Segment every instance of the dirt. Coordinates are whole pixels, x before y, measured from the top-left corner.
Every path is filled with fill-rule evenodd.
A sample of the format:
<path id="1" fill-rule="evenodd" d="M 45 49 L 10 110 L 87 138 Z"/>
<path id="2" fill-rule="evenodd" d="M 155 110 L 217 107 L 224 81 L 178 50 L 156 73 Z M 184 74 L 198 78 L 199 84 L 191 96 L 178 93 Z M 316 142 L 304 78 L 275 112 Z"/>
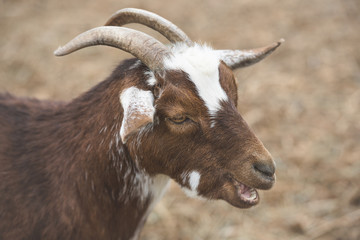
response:
<path id="1" fill-rule="evenodd" d="M 105 78 L 121 60 L 131 56 L 113 48 L 101 47 L 90 48 L 62 58 L 53 57 L 54 50 L 81 32 L 104 24 L 109 16 L 117 10 L 126 7 L 136 7 L 156 12 L 174 22 L 194 40 L 208 43 L 215 48 L 243 49 L 262 46 L 282 38 L 287 40 L 275 53 L 259 64 L 236 71 L 239 82 L 239 110 L 277 161 L 277 182 L 272 190 L 261 192 L 261 203 L 256 207 L 246 210 L 237 209 L 221 201 L 206 202 L 188 198 L 174 183 L 150 216 L 142 234 L 142 239 L 204 239 L 211 240 L 220 239 L 267 240 L 290 239 L 351 240 L 360 239 L 360 81 L 360 2 L 356 0 L 281 1 L 251 0 L 205 1 L 154 1 L 126 0 L 122 1 L 106 0 L 101 1 L 9 0 L 0 0 L 0 91 L 7 91 L 17 95 L 49 99 L 70 100 Z M 128 25 L 157 37 L 165 43 L 166 40 L 153 31 L 139 25 Z"/>

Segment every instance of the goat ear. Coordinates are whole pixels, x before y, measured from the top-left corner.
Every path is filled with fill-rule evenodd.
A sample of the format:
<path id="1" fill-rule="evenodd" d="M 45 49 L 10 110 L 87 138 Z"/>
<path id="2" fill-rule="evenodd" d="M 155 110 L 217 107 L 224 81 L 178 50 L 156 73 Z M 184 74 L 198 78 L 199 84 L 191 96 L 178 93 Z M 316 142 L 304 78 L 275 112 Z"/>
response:
<path id="1" fill-rule="evenodd" d="M 220 59 L 231 68 L 234 70 L 238 68 L 246 67 L 256 63 L 260 61 L 277 49 L 284 41 L 284 39 L 280 39 L 279 41 L 271 44 L 267 46 L 260 48 L 248 50 L 218 50 L 216 51 Z"/>
<path id="2" fill-rule="evenodd" d="M 128 136 L 138 131 L 142 127 L 149 123 L 153 122 L 153 117 L 155 110 L 153 105 L 154 99 L 153 94 L 149 91 L 142 90 L 135 87 L 131 87 L 124 90 L 120 95 L 120 101 L 124 110 L 122 123 L 120 131 L 120 135 L 123 143 L 127 141 Z"/>

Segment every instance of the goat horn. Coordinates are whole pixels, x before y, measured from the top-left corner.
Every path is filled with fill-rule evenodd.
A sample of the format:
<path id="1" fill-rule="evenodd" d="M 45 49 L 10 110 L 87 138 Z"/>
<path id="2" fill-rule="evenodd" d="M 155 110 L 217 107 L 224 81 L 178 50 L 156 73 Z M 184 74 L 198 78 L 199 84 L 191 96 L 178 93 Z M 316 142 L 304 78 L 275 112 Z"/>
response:
<path id="1" fill-rule="evenodd" d="M 105 26 L 92 29 L 79 35 L 62 47 L 60 47 L 53 53 L 57 56 L 63 56 L 86 47 L 98 45 L 107 45 L 121 49 L 130 53 L 139 59 L 153 71 L 160 70 L 163 66 L 163 59 L 170 56 L 171 54 L 167 47 L 152 37 L 144 33 L 126 28 Z"/>
<path id="2" fill-rule="evenodd" d="M 116 13 L 112 15 L 110 19 L 106 22 L 105 26 L 121 26 L 130 23 L 139 23 L 149 27 L 160 33 L 168 39 L 171 43 L 180 42 L 185 42 L 188 46 L 192 46 L 194 44 L 187 35 L 179 28 L 171 22 L 160 16 L 154 13 L 147 11 L 139 9 L 133 8 L 126 8 L 116 12 Z"/>
<path id="3" fill-rule="evenodd" d="M 221 60 L 231 68 L 234 70 L 235 69 L 243 67 L 246 67 L 256 63 L 260 61 L 270 54 L 284 42 L 284 39 L 280 39 L 279 41 L 271 44 L 267 46 L 260 48 L 253 49 L 249 50 L 217 50 L 217 52 Z"/>

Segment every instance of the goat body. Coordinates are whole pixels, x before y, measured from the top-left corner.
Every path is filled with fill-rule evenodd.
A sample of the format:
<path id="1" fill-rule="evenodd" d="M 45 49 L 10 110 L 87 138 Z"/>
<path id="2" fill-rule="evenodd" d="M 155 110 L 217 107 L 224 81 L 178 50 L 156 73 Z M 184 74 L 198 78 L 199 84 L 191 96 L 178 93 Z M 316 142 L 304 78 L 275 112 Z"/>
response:
<path id="1" fill-rule="evenodd" d="M 257 62 L 276 49 L 281 43 L 273 44 L 267 47 L 250 51 L 216 51 L 208 47 L 192 43 L 186 35 L 158 16 L 141 10 L 127 9 L 116 14 L 109 23 L 122 24 L 122 17 L 135 16 L 133 20 L 145 21 L 142 17 L 158 20 L 159 24 L 155 26 L 160 32 L 172 26 L 173 32 L 164 34 L 170 39 L 180 39 L 184 43 L 175 43 L 168 48 L 146 35 L 120 27 L 101 27 L 80 35 L 72 42 L 56 51 L 56 55 L 63 55 L 87 46 L 102 44 L 113 46 L 133 53 L 138 59 L 126 60 L 116 68 L 110 77 L 79 97 L 68 103 L 23 99 L 0 93 L 0 239 L 137 239 L 150 211 L 163 194 L 170 179 L 176 181 L 189 196 L 210 199 L 221 199 L 236 207 L 243 208 L 250 207 L 259 203 L 259 195 L 255 189 L 270 189 L 275 180 L 273 159 L 261 142 L 249 128 L 236 109 L 237 103 L 237 89 L 232 69 Z M 145 22 L 151 25 L 154 21 Z"/>
<path id="2" fill-rule="evenodd" d="M 16 98 L 7 94 L 0 95 L 0 160 L 1 170 L 0 193 L 0 239 L 119 239 L 130 239 L 145 220 L 144 216 L 154 197 L 151 193 L 157 193 L 168 183 L 168 178 L 164 176 L 153 178 L 143 172 L 135 162 L 130 159 L 128 150 L 121 144 L 118 136 L 122 116 L 120 103 L 118 99 L 118 89 L 124 88 L 128 82 L 140 81 L 145 76 L 139 76 L 136 70 L 127 70 L 137 60 L 129 60 L 119 67 L 110 78 L 80 97 L 69 103 L 56 103 Z M 130 75 L 132 79 L 125 76 Z"/>

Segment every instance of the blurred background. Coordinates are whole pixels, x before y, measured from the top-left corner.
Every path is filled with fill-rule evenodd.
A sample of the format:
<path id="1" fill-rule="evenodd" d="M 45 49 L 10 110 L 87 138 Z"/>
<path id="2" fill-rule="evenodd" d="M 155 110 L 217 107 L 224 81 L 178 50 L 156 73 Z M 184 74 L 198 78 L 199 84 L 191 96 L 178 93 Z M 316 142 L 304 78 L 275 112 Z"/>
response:
<path id="1" fill-rule="evenodd" d="M 65 1 L 51 0 L 0 0 L 0 92 L 7 91 L 16 95 L 43 99 L 70 100 L 106 78 L 120 61 L 131 56 L 113 48 L 105 47 L 92 47 L 61 58 L 53 56 L 54 50 L 78 34 L 91 28 L 103 25 L 116 10 L 127 7 L 141 8 L 152 11 L 172 21 L 187 33 L 195 41 L 206 42 L 218 49 L 255 48 L 285 38 L 286 42 L 272 55 L 262 62 L 251 67 L 235 71 L 239 82 L 239 111 L 273 155 L 277 163 L 277 182 L 272 190 L 260 192 L 262 200 L 258 206 L 247 210 L 237 209 L 221 201 L 206 202 L 187 198 L 174 182 L 163 199 L 151 214 L 140 237 L 145 240 L 180 239 L 241 239 L 245 240 L 314 239 L 359 240 L 360 236 L 360 9 L 360 0 L 319 0 L 315 1 L 297 0 L 288 1 L 272 0 L 230 0 L 224 1 L 214 0 L 204 1 L 186 0 L 178 1 L 104 0 L 100 1 L 90 0 Z M 165 42 L 164 38 L 150 29 L 137 25 L 127 25 L 152 35 Z"/>

